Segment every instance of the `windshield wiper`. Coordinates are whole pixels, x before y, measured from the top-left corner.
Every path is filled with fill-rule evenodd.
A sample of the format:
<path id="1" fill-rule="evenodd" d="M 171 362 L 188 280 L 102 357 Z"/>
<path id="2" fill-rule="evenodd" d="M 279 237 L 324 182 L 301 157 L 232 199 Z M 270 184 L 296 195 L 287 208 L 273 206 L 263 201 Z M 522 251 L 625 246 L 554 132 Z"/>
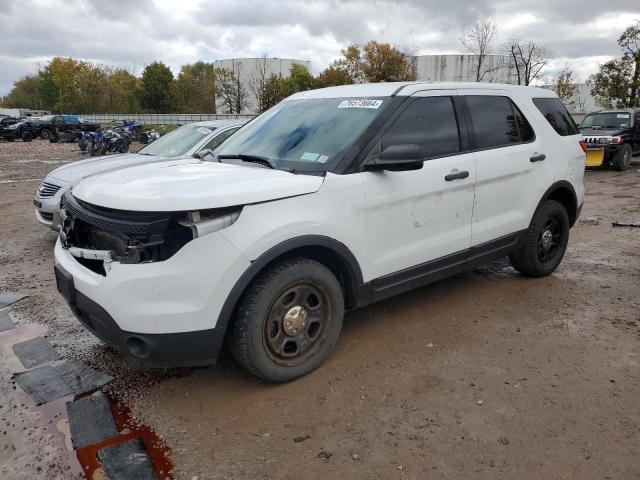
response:
<path id="1" fill-rule="evenodd" d="M 241 154 L 226 154 L 224 155 L 218 155 L 217 158 L 218 160 L 225 159 L 231 159 L 236 158 L 246 162 L 256 163 L 267 166 L 273 169 L 277 169 L 278 167 L 277 162 L 267 157 L 255 155 Z"/>

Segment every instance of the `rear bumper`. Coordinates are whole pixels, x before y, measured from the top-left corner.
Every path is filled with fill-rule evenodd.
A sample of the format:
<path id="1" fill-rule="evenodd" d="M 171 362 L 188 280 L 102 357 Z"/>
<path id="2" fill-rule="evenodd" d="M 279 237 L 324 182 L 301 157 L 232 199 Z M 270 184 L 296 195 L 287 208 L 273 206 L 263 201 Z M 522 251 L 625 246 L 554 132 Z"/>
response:
<path id="1" fill-rule="evenodd" d="M 223 344 L 225 328 L 218 328 L 196 331 L 159 334 L 148 334 L 123 331 L 105 309 L 75 288 L 72 275 L 59 265 L 55 265 L 55 271 L 57 287 L 78 320 L 99 339 L 124 355 L 133 359 L 148 368 L 192 367 L 214 364 Z"/>

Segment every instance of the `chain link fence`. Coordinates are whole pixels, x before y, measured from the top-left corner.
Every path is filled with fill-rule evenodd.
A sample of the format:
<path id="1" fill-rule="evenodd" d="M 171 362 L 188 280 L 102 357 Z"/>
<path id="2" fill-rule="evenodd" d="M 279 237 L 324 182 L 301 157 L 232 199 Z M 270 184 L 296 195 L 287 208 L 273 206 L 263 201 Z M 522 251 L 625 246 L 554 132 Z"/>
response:
<path id="1" fill-rule="evenodd" d="M 145 125 L 183 125 L 189 123 L 216 120 L 248 120 L 254 117 L 254 115 L 240 114 L 88 114 L 80 116 L 86 120 L 102 124 L 106 124 L 112 121 L 129 120 Z"/>

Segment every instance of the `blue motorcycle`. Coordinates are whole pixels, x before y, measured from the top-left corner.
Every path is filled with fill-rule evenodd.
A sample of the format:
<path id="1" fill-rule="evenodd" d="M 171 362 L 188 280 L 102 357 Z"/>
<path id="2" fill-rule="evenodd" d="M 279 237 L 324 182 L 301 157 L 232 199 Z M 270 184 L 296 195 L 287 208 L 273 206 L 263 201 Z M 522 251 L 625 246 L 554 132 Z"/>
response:
<path id="1" fill-rule="evenodd" d="M 101 153 L 103 139 L 103 135 L 101 131 L 93 131 L 91 132 L 82 132 L 82 134 L 78 141 L 79 146 L 82 153 L 89 153 L 91 157 L 97 155 Z"/>

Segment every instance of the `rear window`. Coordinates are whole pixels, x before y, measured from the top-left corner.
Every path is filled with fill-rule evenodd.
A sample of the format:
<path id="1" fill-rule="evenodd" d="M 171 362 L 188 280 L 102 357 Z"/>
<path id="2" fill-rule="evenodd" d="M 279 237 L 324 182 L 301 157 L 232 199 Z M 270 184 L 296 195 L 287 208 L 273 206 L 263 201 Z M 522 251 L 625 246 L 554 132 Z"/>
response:
<path id="1" fill-rule="evenodd" d="M 534 98 L 533 102 L 557 133 L 562 136 L 566 136 L 579 134 L 578 128 L 573 119 L 565 107 L 558 98 Z"/>
<path id="2" fill-rule="evenodd" d="M 534 137 L 533 130 L 523 115 L 507 97 L 501 96 L 465 96 L 475 135 L 475 141 L 477 149 L 493 148 L 531 141 Z"/>

